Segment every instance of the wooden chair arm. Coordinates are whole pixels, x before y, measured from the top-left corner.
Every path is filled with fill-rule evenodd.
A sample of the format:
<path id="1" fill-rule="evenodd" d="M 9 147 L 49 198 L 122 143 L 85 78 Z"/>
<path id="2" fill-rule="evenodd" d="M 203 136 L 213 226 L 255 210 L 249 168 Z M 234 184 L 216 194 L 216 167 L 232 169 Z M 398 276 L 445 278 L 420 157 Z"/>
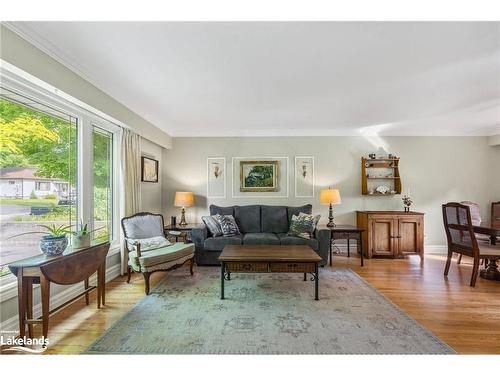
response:
<path id="1" fill-rule="evenodd" d="M 141 248 L 140 250 L 141 244 L 138 242 L 135 243 L 137 255 L 138 258 L 141 257 Z"/>

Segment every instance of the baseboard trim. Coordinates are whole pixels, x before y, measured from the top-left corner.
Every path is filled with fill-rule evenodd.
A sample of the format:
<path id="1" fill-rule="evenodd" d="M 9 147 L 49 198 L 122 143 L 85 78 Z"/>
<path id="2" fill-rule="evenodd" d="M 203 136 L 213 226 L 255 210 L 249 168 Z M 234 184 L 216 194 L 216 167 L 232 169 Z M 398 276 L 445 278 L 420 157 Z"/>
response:
<path id="1" fill-rule="evenodd" d="M 50 303 L 51 308 L 56 308 L 74 298 L 84 290 L 83 283 L 78 283 L 67 288 L 52 297 Z M 18 334 L 18 316 L 16 315 L 0 323 L 0 336 L 4 336 L 4 338 Z M 110 267 L 106 270 L 106 282 L 109 282 L 120 275 L 120 264 L 117 264 Z M 41 304 L 39 303 L 33 307 L 33 314 L 36 318 L 41 315 Z M 96 283 L 96 274 L 90 278 L 90 284 Z"/>

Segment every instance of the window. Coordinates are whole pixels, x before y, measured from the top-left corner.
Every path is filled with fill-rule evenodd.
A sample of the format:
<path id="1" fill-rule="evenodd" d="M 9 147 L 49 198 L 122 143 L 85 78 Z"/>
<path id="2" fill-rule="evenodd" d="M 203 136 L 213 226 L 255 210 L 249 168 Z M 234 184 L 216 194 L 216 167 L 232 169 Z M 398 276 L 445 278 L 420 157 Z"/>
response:
<path id="1" fill-rule="evenodd" d="M 8 183 L 16 187 L 2 191 L 0 202 L 1 219 L 0 236 L 0 266 L 28 257 L 40 254 L 39 241 L 43 234 L 35 233 L 44 230 L 39 225 L 75 225 L 78 208 L 70 202 L 61 206 L 63 197 L 56 191 L 52 192 L 50 181 L 35 181 L 41 178 L 63 180 L 76 197 L 77 133 L 77 119 L 69 114 L 54 109 L 11 91 L 2 88 L 0 92 L 0 127 L 2 148 L 0 150 L 0 170 L 4 173 L 23 181 L 16 185 L 14 180 Z M 1 274 L 7 274 L 7 268 L 3 266 Z M 41 191 L 45 194 L 36 194 Z"/>
<path id="2" fill-rule="evenodd" d="M 42 191 L 50 191 L 50 183 L 48 182 L 35 182 L 35 190 Z"/>
<path id="3" fill-rule="evenodd" d="M 2 67 L 0 84 L 0 166 L 2 176 L 8 176 L 9 180 L 0 183 L 0 277 L 9 274 L 8 263 L 40 254 L 39 243 L 42 234 L 38 233 L 16 236 L 25 233 L 43 230 L 37 225 L 44 224 L 69 225 L 74 229 L 82 223 L 95 230 L 92 237 L 95 242 L 111 241 L 113 250 L 119 243 L 119 209 L 117 157 L 120 145 L 118 141 L 121 128 L 110 121 L 108 116 L 92 109 L 84 104 L 64 95 L 59 95 L 55 89 L 31 77 L 20 76 L 16 70 L 10 71 Z"/>
<path id="4" fill-rule="evenodd" d="M 113 191 L 112 178 L 113 134 L 93 125 L 93 206 L 93 216 L 95 232 L 93 237 L 97 241 L 106 241 L 113 238 L 112 218 L 113 214 L 112 191 Z"/>

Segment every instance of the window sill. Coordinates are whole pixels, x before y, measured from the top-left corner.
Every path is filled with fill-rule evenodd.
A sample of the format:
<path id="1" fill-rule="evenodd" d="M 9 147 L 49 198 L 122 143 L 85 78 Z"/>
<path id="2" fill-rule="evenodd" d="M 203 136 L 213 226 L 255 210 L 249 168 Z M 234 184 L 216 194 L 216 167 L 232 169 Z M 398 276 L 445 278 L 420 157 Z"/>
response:
<path id="1" fill-rule="evenodd" d="M 2 277 L 0 280 L 0 303 L 2 303 L 13 298 L 17 297 L 17 279 L 15 275 L 10 274 L 10 275 Z M 107 258 L 109 258 L 114 255 L 120 253 L 120 245 L 116 244 L 111 247 L 108 253 Z M 35 289 L 39 288 L 39 284 L 34 286 Z"/>

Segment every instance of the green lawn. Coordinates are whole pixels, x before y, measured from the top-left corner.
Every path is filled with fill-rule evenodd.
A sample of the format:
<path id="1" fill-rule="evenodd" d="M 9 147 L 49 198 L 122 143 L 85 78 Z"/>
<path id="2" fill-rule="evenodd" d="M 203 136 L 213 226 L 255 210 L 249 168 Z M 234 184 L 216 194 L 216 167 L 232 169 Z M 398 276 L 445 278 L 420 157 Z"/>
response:
<path id="1" fill-rule="evenodd" d="M 32 207 L 38 206 L 47 207 L 56 206 L 57 204 L 57 199 L 7 199 L 3 198 L 1 199 L 0 200 L 0 205 L 19 205 Z"/>

